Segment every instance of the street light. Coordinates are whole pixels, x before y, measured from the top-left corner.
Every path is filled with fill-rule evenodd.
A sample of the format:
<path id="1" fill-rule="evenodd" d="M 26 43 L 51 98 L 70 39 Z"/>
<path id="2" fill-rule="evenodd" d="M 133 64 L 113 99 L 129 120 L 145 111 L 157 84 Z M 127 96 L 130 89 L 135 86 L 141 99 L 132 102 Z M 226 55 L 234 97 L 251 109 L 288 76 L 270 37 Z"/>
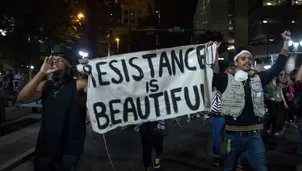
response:
<path id="1" fill-rule="evenodd" d="M 88 57 L 88 53 L 83 51 L 79 51 L 79 55 L 82 56 L 83 59 L 87 57 Z"/>
<path id="2" fill-rule="evenodd" d="M 84 14 L 80 12 L 77 16 L 79 20 L 80 18 L 80 20 L 86 17 L 85 16 Z"/>
<path id="3" fill-rule="evenodd" d="M 114 39 L 116 40 L 117 52 L 118 53 L 119 53 L 119 49 L 120 39 L 118 38 Z"/>
<path id="4" fill-rule="evenodd" d="M 298 50 L 299 45 L 302 46 L 302 41 L 295 42 L 295 41 L 290 40 L 289 42 L 289 46 L 293 46 L 294 51 Z"/>
<path id="5" fill-rule="evenodd" d="M 2 36 L 6 36 L 7 31 L 3 30 L 4 29 L 0 29 L 0 33 Z"/>

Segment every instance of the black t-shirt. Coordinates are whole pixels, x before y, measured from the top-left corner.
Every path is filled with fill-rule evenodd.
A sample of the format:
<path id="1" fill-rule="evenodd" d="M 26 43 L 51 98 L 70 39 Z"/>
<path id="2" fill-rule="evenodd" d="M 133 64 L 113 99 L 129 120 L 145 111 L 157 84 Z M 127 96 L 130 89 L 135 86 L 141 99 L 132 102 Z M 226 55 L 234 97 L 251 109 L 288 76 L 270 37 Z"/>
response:
<path id="1" fill-rule="evenodd" d="M 246 126 L 250 125 L 259 124 L 262 122 L 260 118 L 255 116 L 253 109 L 253 105 L 252 100 L 250 87 L 249 83 L 250 77 L 244 85 L 245 95 L 245 106 L 243 110 L 241 115 L 235 120 L 233 117 L 227 116 L 225 117 L 225 121 L 226 125 Z M 279 56 L 275 64 L 269 69 L 258 73 L 259 76 L 261 80 L 262 86 L 263 87 L 269 83 L 272 79 L 279 75 L 279 74 L 283 69 L 287 60 L 287 56 L 285 56 L 281 54 L 279 54 Z M 228 82 L 228 78 L 227 74 L 223 73 L 224 74 L 214 74 L 214 85 L 217 89 L 219 91 L 223 94 L 227 87 Z"/>
<path id="2" fill-rule="evenodd" d="M 76 86 L 76 81 L 74 80 L 66 83 L 59 88 L 55 97 L 54 94 L 55 86 L 52 85 L 51 81 L 47 81 L 43 87 L 42 96 L 43 111 L 42 116 L 42 123 L 36 146 L 36 154 L 42 156 L 46 155 L 50 157 L 57 157 L 63 154 L 73 155 L 75 156 L 82 155 L 84 151 L 84 142 L 86 130 L 85 120 L 86 118 L 86 107 L 79 104 L 78 101 L 80 96 L 77 91 Z"/>
<path id="3" fill-rule="evenodd" d="M 7 75 L 3 78 L 4 88 L 5 89 L 13 89 L 13 83 L 14 77 L 11 75 Z"/>

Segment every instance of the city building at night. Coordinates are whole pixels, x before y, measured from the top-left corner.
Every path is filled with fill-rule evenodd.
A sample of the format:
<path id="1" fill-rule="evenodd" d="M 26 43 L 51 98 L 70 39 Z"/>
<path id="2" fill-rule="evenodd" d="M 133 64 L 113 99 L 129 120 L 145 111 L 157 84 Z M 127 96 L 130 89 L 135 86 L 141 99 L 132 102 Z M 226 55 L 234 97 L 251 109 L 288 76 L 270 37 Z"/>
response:
<path id="1" fill-rule="evenodd" d="M 300 50 L 301 52 L 302 44 L 302 21 L 301 17 L 302 13 L 302 0 L 249 0 L 249 36 L 248 34 L 249 42 L 249 48 L 252 52 L 254 54 L 254 58 L 259 59 L 257 63 L 262 63 L 273 56 L 272 54 L 278 54 L 282 45 L 283 41 L 280 35 L 286 28 L 292 32 L 292 36 L 291 49 Z"/>
<path id="2" fill-rule="evenodd" d="M 247 0 L 229 0 L 225 1 L 217 0 L 199 0 L 196 9 L 196 11 L 193 22 L 194 24 L 194 29 L 208 29 L 213 31 L 217 31 L 221 32 L 224 36 L 224 40 L 228 43 L 229 56 L 232 56 L 236 46 L 248 46 L 248 5 Z M 202 33 L 198 30 L 195 34 L 195 37 Z"/>

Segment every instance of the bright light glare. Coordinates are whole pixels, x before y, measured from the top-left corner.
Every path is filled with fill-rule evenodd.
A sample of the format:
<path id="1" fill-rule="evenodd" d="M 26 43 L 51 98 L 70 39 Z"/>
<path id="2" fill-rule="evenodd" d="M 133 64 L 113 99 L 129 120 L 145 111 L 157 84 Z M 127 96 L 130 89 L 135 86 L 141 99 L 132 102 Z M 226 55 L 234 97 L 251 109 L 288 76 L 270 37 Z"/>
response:
<path id="1" fill-rule="evenodd" d="M 300 46 L 302 46 L 302 41 L 300 41 Z"/>
<path id="2" fill-rule="evenodd" d="M 292 46 L 293 45 L 293 41 L 291 39 L 289 42 L 289 46 Z"/>
<path id="3" fill-rule="evenodd" d="M 267 5 L 270 6 L 273 4 L 269 2 L 268 3 L 267 1 Z"/>
<path id="4" fill-rule="evenodd" d="M 80 13 L 76 16 L 80 19 L 85 18 L 84 14 L 82 13 Z"/>
<path id="5" fill-rule="evenodd" d="M 296 49 L 299 45 L 299 43 L 297 42 L 293 42 L 294 49 L 295 47 Z"/>
<path id="6" fill-rule="evenodd" d="M 263 20 L 263 23 L 268 23 L 268 21 L 267 20 Z"/>
<path id="7" fill-rule="evenodd" d="M 4 29 L 0 29 L 0 33 L 2 36 L 6 36 L 7 31 L 3 30 Z"/>
<path id="8" fill-rule="evenodd" d="M 88 57 L 88 53 L 86 52 L 81 51 L 80 50 L 79 55 L 83 57 L 81 58 L 85 58 Z"/>
<path id="9" fill-rule="evenodd" d="M 268 65 L 264 66 L 264 70 L 265 68 L 266 70 L 272 67 L 270 66 L 272 65 Z"/>
<path id="10" fill-rule="evenodd" d="M 31 69 L 34 69 L 34 66 L 30 66 Z"/>
<path id="11" fill-rule="evenodd" d="M 235 46 L 232 45 L 228 47 L 227 50 L 231 50 L 235 49 Z"/>

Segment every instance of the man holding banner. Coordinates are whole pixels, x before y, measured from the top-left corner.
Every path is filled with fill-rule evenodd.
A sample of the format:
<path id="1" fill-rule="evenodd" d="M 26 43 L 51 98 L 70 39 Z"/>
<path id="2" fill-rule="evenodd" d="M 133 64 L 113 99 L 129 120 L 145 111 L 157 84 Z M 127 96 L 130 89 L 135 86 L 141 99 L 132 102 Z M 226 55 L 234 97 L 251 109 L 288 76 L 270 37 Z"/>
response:
<path id="1" fill-rule="evenodd" d="M 248 74 L 251 69 L 252 61 L 252 54 L 248 51 L 243 49 L 239 50 L 234 58 L 234 62 L 237 71 L 234 75 L 230 74 L 220 74 L 219 71 L 218 61 L 216 62 L 214 80 L 216 89 L 222 93 L 221 100 L 221 111 L 225 116 L 226 144 L 226 150 L 225 171 L 232 171 L 236 166 L 238 159 L 244 151 L 248 160 L 253 169 L 259 171 L 267 171 L 267 158 L 265 148 L 260 133 L 263 128 L 262 119 L 265 113 L 264 103 L 263 88 L 266 85 L 281 72 L 285 65 L 288 57 L 289 51 L 290 31 L 285 31 L 282 35 L 284 43 L 283 47 L 275 64 L 268 70 L 257 73 L 252 75 Z"/>

